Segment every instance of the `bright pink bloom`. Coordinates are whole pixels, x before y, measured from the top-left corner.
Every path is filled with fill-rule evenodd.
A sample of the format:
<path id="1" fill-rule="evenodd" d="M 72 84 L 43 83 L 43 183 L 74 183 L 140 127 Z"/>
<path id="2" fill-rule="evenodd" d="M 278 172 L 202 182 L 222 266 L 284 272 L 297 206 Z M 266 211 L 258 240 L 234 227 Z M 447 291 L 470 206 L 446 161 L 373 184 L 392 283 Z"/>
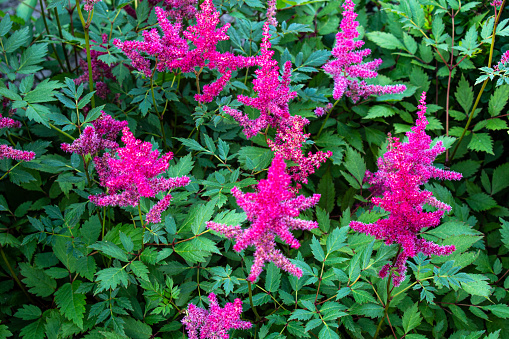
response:
<path id="1" fill-rule="evenodd" d="M 150 210 L 146 215 L 146 221 L 149 223 L 157 223 L 161 222 L 161 215 L 168 207 L 171 201 L 172 195 L 168 194 L 150 209 Z"/>
<path id="2" fill-rule="evenodd" d="M 229 339 L 228 331 L 231 329 L 248 329 L 252 327 L 252 323 L 239 319 L 242 312 L 242 302 L 239 298 L 235 299 L 233 303 L 226 303 L 225 307 L 221 309 L 214 293 L 210 293 L 208 297 L 210 303 L 209 310 L 202 309 L 192 304 L 188 305 L 187 313 L 182 322 L 186 327 L 188 333 L 189 339 Z"/>
<path id="3" fill-rule="evenodd" d="M 252 283 L 256 280 L 263 269 L 265 262 L 271 261 L 280 268 L 298 277 L 302 276 L 302 271 L 290 262 L 276 247 L 275 239 L 276 235 L 284 242 L 294 248 L 298 248 L 300 244 L 290 231 L 295 229 L 308 230 L 318 227 L 317 222 L 298 219 L 299 212 L 315 205 L 320 198 L 320 194 L 315 194 L 311 197 L 297 196 L 294 191 L 290 189 L 291 177 L 285 172 L 286 166 L 281 155 L 276 155 L 268 172 L 268 178 L 259 182 L 256 193 L 242 193 L 236 186 L 231 190 L 236 199 L 237 203 L 246 213 L 251 225 L 248 229 L 243 230 L 239 225 L 234 227 L 212 222 L 207 223 L 207 227 L 230 238 L 236 238 L 236 243 L 233 247 L 235 251 L 239 252 L 252 245 L 256 247 L 254 255 L 255 259 L 248 278 Z"/>
<path id="4" fill-rule="evenodd" d="M 147 142 L 138 141 L 126 126 L 122 131 L 123 133 L 122 140 L 126 146 L 115 150 L 118 158 L 111 153 L 106 153 L 101 157 L 96 157 L 94 160 L 99 177 L 101 185 L 108 189 L 108 194 L 102 194 L 88 197 L 92 202 L 100 206 L 137 206 L 141 197 L 154 197 L 158 192 L 165 191 L 178 187 L 186 186 L 190 181 L 189 177 L 168 178 L 156 177 L 161 173 L 165 172 L 173 155 L 171 152 L 166 154 L 159 158 L 159 150 L 152 151 L 152 144 Z"/>
<path id="5" fill-rule="evenodd" d="M 276 17 L 276 0 L 268 0 L 267 3 L 267 10 L 266 12 L 267 22 L 271 25 L 275 27 L 276 27 L 278 23 Z"/>
<path id="6" fill-rule="evenodd" d="M 509 62 L 509 50 L 502 55 L 502 56 L 499 62 L 494 67 L 495 70 L 497 71 L 501 68 L 499 67 Z"/>
<path id="7" fill-rule="evenodd" d="M 492 6 L 496 8 L 501 6 L 503 1 L 501 0 L 493 0 L 491 3 Z"/>
<path id="8" fill-rule="evenodd" d="M 373 94 L 378 94 L 401 93 L 407 88 L 403 85 L 391 85 L 385 86 L 373 85 L 369 85 L 363 80 L 359 82 L 358 78 L 375 78 L 378 74 L 376 70 L 383 61 L 380 59 L 376 59 L 370 62 L 362 63 L 364 58 L 372 53 L 370 49 L 360 49 L 365 43 L 361 40 L 353 40 L 359 36 L 357 29 L 359 23 L 354 19 L 358 16 L 354 11 L 355 4 L 350 0 L 346 0 L 343 5 L 344 10 L 342 14 L 343 18 L 340 25 L 341 30 L 336 34 L 336 46 L 332 49 L 332 54 L 336 59 L 327 62 L 323 67 L 326 73 L 330 74 L 334 80 L 333 98 L 339 100 L 344 94 L 356 102 L 362 97 L 367 97 Z"/>
<path id="9" fill-rule="evenodd" d="M 276 154 L 280 154 L 285 160 L 290 160 L 297 165 L 287 169 L 287 171 L 295 181 L 307 183 L 307 177 L 311 174 L 315 172 L 315 167 L 319 168 L 321 163 L 325 162 L 332 155 L 332 151 L 322 152 L 320 151 L 314 154 L 310 152 L 305 156 L 301 149 L 310 134 L 303 134 L 303 127 L 309 123 L 307 119 L 300 116 L 293 116 L 280 123 L 274 140 L 267 140 L 269 146 Z"/>
<path id="10" fill-rule="evenodd" d="M 325 106 L 327 107 L 317 107 L 314 112 L 317 117 L 320 117 L 324 115 L 329 113 L 332 110 L 333 106 L 331 103 L 329 103 Z"/>
<path id="11" fill-rule="evenodd" d="M 433 163 L 437 156 L 446 150 L 439 141 L 435 146 L 431 147 L 431 138 L 426 134 L 425 129 L 428 122 L 425 116 L 426 109 L 425 100 L 425 93 L 422 93 L 416 125 L 411 131 L 406 133 L 409 141 L 401 143 L 398 138 L 389 138 L 390 143 L 384 156 L 378 159 L 378 169 L 376 173 L 367 172 L 367 181 L 371 184 L 374 195 L 383 195 L 372 199 L 373 203 L 391 214 L 387 219 L 381 219 L 372 224 L 366 224 L 356 221 L 351 222 L 350 226 L 356 231 L 368 234 L 380 239 L 384 239 L 387 244 L 398 243 L 403 248 L 394 265 L 393 280 L 396 287 L 405 279 L 406 265 L 407 258 L 413 257 L 419 252 L 429 255 L 447 255 L 456 250 L 454 246 L 441 246 L 427 240 L 418 238 L 419 232 L 426 227 L 435 227 L 439 225 L 445 210 L 450 211 L 451 207 L 433 197 L 432 192 L 420 188 L 432 178 L 443 180 L 461 180 L 462 174 L 434 167 Z M 431 205 L 439 210 L 432 212 L 424 212 L 422 207 L 426 204 Z M 378 273 L 382 278 L 388 273 L 391 267 L 387 265 Z"/>
<path id="12" fill-rule="evenodd" d="M 84 10 L 85 9 L 87 11 L 92 11 L 95 4 L 101 1 L 102 0 L 85 0 Z"/>
<path id="13" fill-rule="evenodd" d="M 182 22 L 178 20 L 174 25 L 167 19 L 168 13 L 159 7 L 155 9 L 159 24 L 163 32 L 163 37 L 159 36 L 157 29 L 143 31 L 144 41 L 124 41 L 114 40 L 114 45 L 121 49 L 132 61 L 132 65 L 148 77 L 152 75 L 150 61 L 141 56 L 139 52 L 143 52 L 156 58 L 158 71 L 173 71 L 179 68 L 185 73 L 197 73 L 197 69 L 207 68 L 211 70 L 216 69 L 223 76 L 215 82 L 204 87 L 204 94 L 195 97 L 198 102 L 209 102 L 222 91 L 230 77 L 231 72 L 241 68 L 253 66 L 256 64 L 256 58 L 252 57 L 237 56 L 228 52 L 222 53 L 216 50 L 218 42 L 230 39 L 226 33 L 230 26 L 229 24 L 216 28 L 220 23 L 220 14 L 215 8 L 211 0 L 205 0 L 196 14 L 197 25 L 191 25 L 182 33 Z M 188 41 L 195 47 L 190 48 Z"/>
<path id="14" fill-rule="evenodd" d="M 118 147 L 118 143 L 115 141 L 118 134 L 123 128 L 127 126 L 127 121 L 118 121 L 103 112 L 99 118 L 92 122 L 92 126 L 87 126 L 84 130 L 80 137 L 74 140 L 72 144 L 62 143 L 61 146 L 62 150 L 71 153 L 75 153 L 80 155 L 95 154 L 107 148 L 114 149 Z"/>
<path id="15" fill-rule="evenodd" d="M 291 61 L 286 62 L 284 66 L 284 72 L 281 81 L 279 79 L 279 69 L 277 61 L 273 59 L 274 52 L 271 48 L 269 28 L 269 23 L 265 22 L 263 29 L 263 35 L 261 47 L 261 54 L 257 58 L 260 68 L 255 71 L 257 77 L 253 82 L 253 88 L 259 97 L 253 98 L 241 95 L 236 98 L 245 105 L 250 106 L 260 111 L 260 116 L 254 120 L 250 120 L 247 115 L 237 110 L 227 107 L 223 108 L 225 112 L 230 115 L 244 128 L 244 132 L 247 138 L 251 138 L 261 130 L 269 126 L 275 128 L 283 121 L 290 117 L 289 108 L 289 101 L 297 96 L 297 93 L 290 91 Z"/>
<path id="16" fill-rule="evenodd" d="M 34 159 L 35 153 L 31 151 L 24 151 L 15 149 L 10 146 L 4 145 L 0 145 L 0 159 L 7 158 L 20 161 L 30 161 Z M 7 117 L 0 116 L 0 128 L 19 128 L 22 126 L 20 122 Z"/>

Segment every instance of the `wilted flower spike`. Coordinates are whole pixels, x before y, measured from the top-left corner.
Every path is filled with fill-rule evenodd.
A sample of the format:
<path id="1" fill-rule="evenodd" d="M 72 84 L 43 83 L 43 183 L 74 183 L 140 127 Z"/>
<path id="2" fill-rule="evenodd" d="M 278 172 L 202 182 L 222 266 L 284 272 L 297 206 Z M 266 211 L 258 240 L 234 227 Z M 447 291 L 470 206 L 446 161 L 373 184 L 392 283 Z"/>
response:
<path id="1" fill-rule="evenodd" d="M 128 127 L 124 127 L 122 139 L 126 147 L 116 148 L 113 153 L 106 153 L 101 157 L 96 157 L 94 161 L 101 185 L 107 188 L 109 194 L 104 194 L 88 197 L 92 202 L 100 206 L 137 206 L 141 197 L 153 197 L 159 192 L 169 190 L 176 187 L 186 186 L 190 181 L 189 177 L 171 178 L 156 177 L 166 170 L 174 154 L 168 153 L 159 158 L 159 150 L 152 151 L 152 144 L 136 139 Z M 149 216 L 149 221 L 153 222 L 158 220 L 158 214 L 166 209 L 169 200 L 168 196 L 163 201 Z M 118 157 L 114 157 L 115 152 Z"/>
<path id="2" fill-rule="evenodd" d="M 242 301 L 238 298 L 232 303 L 227 303 L 224 308 L 220 308 L 215 293 L 210 293 L 208 297 L 210 303 L 209 310 L 202 309 L 192 304 L 188 304 L 187 315 L 183 318 L 182 322 L 186 327 L 187 332 L 190 339 L 229 339 L 228 331 L 231 329 L 248 329 L 252 327 L 252 323 L 239 319 L 242 312 Z"/>
<path id="3" fill-rule="evenodd" d="M 367 180 L 372 186 L 373 195 L 383 195 L 373 198 L 371 202 L 390 213 L 389 218 L 379 220 L 372 224 L 366 224 L 356 221 L 351 222 L 350 226 L 356 231 L 365 233 L 384 240 L 387 244 L 398 243 L 401 247 L 401 251 L 394 264 L 392 274 L 396 287 L 405 279 L 406 263 L 407 259 L 421 252 L 427 255 L 448 255 L 455 250 L 454 245 L 448 246 L 441 246 L 427 240 L 417 237 L 424 227 L 435 227 L 439 225 L 445 210 L 449 211 L 451 207 L 433 197 L 432 192 L 422 190 L 421 186 L 433 178 L 444 180 L 458 180 L 462 178 L 462 174 L 434 167 L 433 163 L 437 156 L 445 151 L 441 141 L 431 148 L 431 138 L 426 134 L 425 129 L 428 123 L 426 116 L 425 93 L 423 93 L 420 102 L 418 116 L 415 126 L 406 134 L 408 141 L 402 144 L 398 138 L 392 138 L 389 134 L 389 144 L 387 152 L 378 161 L 378 169 L 376 173 L 367 172 Z M 386 264 L 378 274 L 382 277 L 386 276 L 392 267 Z M 422 207 L 426 204 L 431 205 L 439 210 L 431 212 L 424 212 Z"/>
<path id="4" fill-rule="evenodd" d="M 331 75 L 334 81 L 333 98 L 339 100 L 344 94 L 355 102 L 362 98 L 375 94 L 401 93 L 407 88 L 403 85 L 390 85 L 386 86 L 374 85 L 369 85 L 363 80 L 359 81 L 358 78 L 362 79 L 375 78 L 378 74 L 376 70 L 382 63 L 382 59 L 376 59 L 370 62 L 363 63 L 363 59 L 371 54 L 371 50 L 367 49 L 360 49 L 365 43 L 361 40 L 353 40 L 359 36 L 357 29 L 359 23 L 354 19 L 358 16 L 354 11 L 355 4 L 350 0 L 346 0 L 343 5 L 343 18 L 340 25 L 340 30 L 336 36 L 336 44 L 331 53 L 335 59 L 328 62 L 323 66 L 324 71 Z M 318 113 L 323 112 L 319 109 Z"/>
<path id="5" fill-rule="evenodd" d="M 308 230 L 318 227 L 317 222 L 297 219 L 299 212 L 316 204 L 320 198 L 320 194 L 315 194 L 311 197 L 296 196 L 290 186 L 291 178 L 285 171 L 286 166 L 281 155 L 276 154 L 268 173 L 268 178 L 259 182 L 255 193 L 242 193 L 236 186 L 231 191 L 237 200 L 237 204 L 245 211 L 251 224 L 249 228 L 243 230 L 238 226 L 232 227 L 212 222 L 207 223 L 208 228 L 221 233 L 229 238 L 236 238 L 236 243 L 233 247 L 235 251 L 239 252 L 250 246 L 255 246 L 254 260 L 248 280 L 252 282 L 256 280 L 263 269 L 265 262 L 271 261 L 280 268 L 298 277 L 302 276 L 302 271 L 294 265 L 276 248 L 275 237 L 277 236 L 292 248 L 298 248 L 300 244 L 290 231 L 295 229 Z"/>

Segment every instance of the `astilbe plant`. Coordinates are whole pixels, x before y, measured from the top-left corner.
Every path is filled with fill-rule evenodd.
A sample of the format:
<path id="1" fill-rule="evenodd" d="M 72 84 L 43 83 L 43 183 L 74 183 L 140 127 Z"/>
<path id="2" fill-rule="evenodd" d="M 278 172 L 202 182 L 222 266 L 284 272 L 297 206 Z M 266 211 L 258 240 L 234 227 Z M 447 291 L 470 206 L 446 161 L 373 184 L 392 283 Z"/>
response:
<path id="1" fill-rule="evenodd" d="M 384 277 L 393 269 L 392 277 L 395 285 L 399 285 L 405 278 L 406 262 L 409 257 L 413 257 L 420 252 L 426 255 L 448 255 L 455 250 L 455 245 L 441 246 L 425 239 L 418 237 L 423 228 L 438 226 L 445 211 L 451 211 L 452 207 L 436 199 L 430 191 L 424 190 L 420 187 L 433 178 L 443 180 L 460 180 L 463 176 L 459 173 L 434 167 L 433 163 L 437 156 L 445 151 L 441 140 L 431 147 L 432 140 L 426 133 L 425 129 L 428 124 L 426 117 L 425 93 L 423 93 L 420 102 L 416 125 L 406 134 L 408 141 L 400 142 L 399 138 L 389 136 L 389 144 L 387 152 L 378 159 L 378 171 L 374 173 L 367 172 L 367 180 L 371 185 L 373 194 L 382 196 L 372 198 L 372 203 L 390 213 L 389 217 L 370 224 L 354 221 L 350 225 L 352 229 L 385 240 L 386 244 L 398 243 L 401 248 L 393 264 L 386 264 L 379 273 L 380 277 Z M 426 213 L 423 209 L 425 204 L 432 206 L 439 210 Z"/>
<path id="2" fill-rule="evenodd" d="M 7 158 L 20 161 L 30 161 L 34 159 L 35 153 L 31 151 L 25 151 L 19 150 L 7 145 L 0 145 L 0 159 Z M 7 128 L 19 128 L 22 126 L 20 122 L 8 117 L 4 117 L 0 115 L 0 129 Z"/>
<path id="3" fill-rule="evenodd" d="M 136 139 L 127 126 L 122 129 L 122 140 L 126 146 L 115 149 L 113 153 L 106 153 L 101 157 L 93 158 L 100 180 L 100 184 L 108 189 L 108 194 L 91 195 L 89 199 L 94 203 L 100 206 L 137 206 L 141 197 L 154 197 L 158 192 L 166 191 L 189 184 L 190 180 L 187 176 L 172 178 L 157 177 L 166 170 L 174 154 L 170 152 L 159 157 L 159 150 L 152 150 L 152 144 Z M 147 222 L 160 222 L 160 215 L 168 206 L 172 195 L 168 195 L 155 205 L 147 215 Z"/>
<path id="4" fill-rule="evenodd" d="M 238 225 L 233 227 L 215 222 L 208 222 L 207 227 L 224 235 L 228 238 L 235 238 L 236 242 L 233 249 L 239 252 L 250 246 L 255 246 L 254 261 L 247 279 L 252 282 L 256 281 L 263 269 L 265 262 L 272 262 L 278 267 L 298 277 L 302 277 L 302 270 L 296 266 L 276 248 L 276 236 L 292 248 L 299 248 L 300 244 L 290 230 L 309 230 L 318 227 L 318 222 L 298 219 L 299 212 L 315 205 L 320 200 L 320 194 L 315 194 L 311 197 L 299 196 L 290 188 L 291 176 L 285 172 L 286 165 L 281 155 L 276 155 L 273 160 L 266 179 L 259 181 L 255 193 L 243 193 L 236 187 L 232 188 L 232 193 L 236 199 L 238 204 L 246 213 L 251 225 L 248 229 L 243 229 Z"/>
<path id="5" fill-rule="evenodd" d="M 364 45 L 364 41 L 360 40 L 355 40 L 359 35 L 357 28 L 359 24 L 356 20 L 357 15 L 354 11 L 355 4 L 350 0 L 346 0 L 342 6 L 344 10 L 342 14 L 343 16 L 340 25 L 340 30 L 336 36 L 336 44 L 332 51 L 332 55 L 335 59 L 328 62 L 323 66 L 324 71 L 333 77 L 334 82 L 333 99 L 338 100 L 345 95 L 350 98 L 353 102 L 357 102 L 361 97 L 364 98 L 374 94 L 402 93 L 407 87 L 403 85 L 390 85 L 384 86 L 367 84 L 365 80 L 358 80 L 363 79 L 375 78 L 378 75 L 377 70 L 382 63 L 382 59 L 376 59 L 372 61 L 363 63 L 363 59 L 371 54 L 371 49 L 359 49 Z"/>
<path id="6" fill-rule="evenodd" d="M 226 113 L 230 115 L 244 128 L 244 132 L 247 138 L 251 138 L 257 134 L 262 130 L 270 126 L 274 128 L 278 127 L 280 123 L 290 117 L 289 106 L 289 101 L 297 96 L 296 91 L 290 91 L 291 61 L 286 62 L 284 66 L 284 72 L 281 80 L 279 80 L 279 67 L 277 61 L 273 59 L 274 52 L 271 48 L 269 26 L 269 22 L 265 22 L 263 29 L 263 35 L 261 47 L 261 53 L 257 58 L 259 67 L 255 72 L 257 77 L 253 82 L 253 89 L 258 96 L 253 98 L 238 94 L 237 99 L 243 104 L 257 109 L 260 113 L 259 117 L 253 120 L 249 119 L 248 115 L 238 110 L 226 106 L 223 108 Z"/>
<path id="7" fill-rule="evenodd" d="M 118 147 L 118 143 L 115 141 L 119 132 L 124 128 L 127 127 L 127 121 L 118 121 L 102 111 L 101 117 L 92 122 L 92 126 L 87 126 L 78 138 L 74 140 L 72 144 L 64 143 L 61 144 L 61 149 L 67 152 L 81 155 L 94 154 L 106 149 L 110 149 L 114 150 Z"/>
<path id="8" fill-rule="evenodd" d="M 163 33 L 162 38 L 156 28 L 143 32 L 144 41 L 128 41 L 122 42 L 118 39 L 114 39 L 114 45 L 121 49 L 132 61 L 132 66 L 150 78 L 153 72 L 149 60 L 139 54 L 140 51 L 156 58 L 155 69 L 159 71 L 173 71 L 179 69 L 185 73 L 195 73 L 197 78 L 205 67 L 211 70 L 216 70 L 222 75 L 219 79 L 212 83 L 204 86 L 203 93 L 195 95 L 195 99 L 200 102 L 210 102 L 221 92 L 231 76 L 232 71 L 246 67 L 254 66 L 257 60 L 253 57 L 238 56 L 228 52 L 221 53 L 217 49 L 218 42 L 230 39 L 226 33 L 229 28 L 230 23 L 218 28 L 220 14 L 215 8 L 211 0 L 205 0 L 195 15 L 197 22 L 182 32 L 183 26 L 182 20 L 177 20 L 173 25 L 168 19 L 168 12 L 157 6 L 155 10 L 160 27 Z"/>
<path id="9" fill-rule="evenodd" d="M 229 339 L 228 331 L 231 329 L 248 329 L 252 327 L 251 322 L 241 320 L 240 316 L 242 312 L 242 301 L 238 298 L 232 303 L 227 303 L 224 308 L 221 308 L 214 293 L 210 293 L 208 297 L 210 303 L 209 310 L 203 309 L 190 303 L 186 311 L 186 315 L 181 321 L 186 327 L 188 333 L 189 339 Z"/>

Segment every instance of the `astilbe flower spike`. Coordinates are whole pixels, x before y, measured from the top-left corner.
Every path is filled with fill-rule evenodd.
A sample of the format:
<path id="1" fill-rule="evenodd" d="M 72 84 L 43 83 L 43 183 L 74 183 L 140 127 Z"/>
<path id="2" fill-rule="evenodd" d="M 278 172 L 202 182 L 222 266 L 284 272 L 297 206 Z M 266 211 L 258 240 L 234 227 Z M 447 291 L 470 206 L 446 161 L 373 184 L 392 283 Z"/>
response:
<path id="1" fill-rule="evenodd" d="M 226 106 L 224 107 L 224 111 L 231 116 L 244 128 L 244 132 L 247 138 L 255 136 L 260 130 L 264 129 L 268 126 L 275 128 L 283 121 L 290 117 L 289 108 L 289 101 L 297 96 L 296 92 L 290 90 L 291 62 L 286 62 L 284 66 L 284 72 L 281 81 L 279 79 L 279 69 L 277 61 L 273 59 L 274 52 L 271 48 L 269 28 L 269 23 L 265 22 L 263 29 L 263 35 L 261 47 L 261 55 L 257 56 L 260 68 L 255 71 L 257 77 L 253 82 L 253 88 L 259 97 L 253 98 L 242 95 L 238 95 L 237 99 L 245 105 L 250 106 L 260 111 L 260 116 L 254 120 L 250 120 L 246 114 Z"/>
<path id="2" fill-rule="evenodd" d="M 189 339 L 229 339 L 228 331 L 231 329 L 248 329 L 252 327 L 252 323 L 239 319 L 242 312 L 242 302 L 239 298 L 235 299 L 233 303 L 227 303 L 224 308 L 220 308 L 215 293 L 210 293 L 208 297 L 210 303 L 208 311 L 189 303 L 186 315 L 181 322 L 185 325 L 188 333 Z"/>
<path id="3" fill-rule="evenodd" d="M 374 173 L 367 172 L 367 180 L 372 186 L 373 194 L 383 196 L 371 198 L 373 203 L 391 214 L 387 219 L 381 219 L 371 224 L 366 224 L 356 221 L 351 222 L 350 227 L 357 231 L 371 235 L 379 239 L 384 239 L 387 244 L 398 243 L 401 247 L 401 251 L 393 265 L 386 265 L 378 274 L 384 278 L 392 267 L 396 271 L 392 273 L 394 285 L 398 285 L 405 279 L 406 265 L 407 259 L 421 252 L 427 255 L 447 255 L 455 251 L 455 246 L 441 246 L 427 240 L 418 237 L 420 231 L 426 227 L 435 227 L 439 225 L 445 210 L 450 211 L 451 207 L 435 198 L 430 191 L 420 188 L 432 178 L 443 180 L 459 180 L 463 176 L 459 173 L 437 168 L 432 165 L 437 156 L 445 151 L 441 141 L 431 148 L 431 138 L 426 134 L 425 129 L 428 123 L 426 116 L 425 93 L 423 93 L 420 102 L 418 116 L 415 126 L 406 134 L 408 141 L 403 143 L 397 138 L 389 138 L 389 144 L 387 152 L 378 161 L 378 171 Z M 424 212 L 422 207 L 426 204 L 436 207 L 438 211 Z"/>
<path id="4" fill-rule="evenodd" d="M 287 169 L 293 180 L 300 182 L 307 183 L 307 177 L 315 172 L 315 167 L 319 168 L 321 163 L 325 162 L 332 155 L 332 151 L 323 152 L 319 151 L 316 153 L 309 152 L 307 156 L 304 155 L 301 148 L 310 135 L 302 133 L 304 126 L 308 124 L 309 120 L 300 116 L 292 116 L 279 124 L 275 140 L 267 140 L 268 145 L 276 154 L 280 154 L 284 159 L 293 161 L 296 165 Z"/>
<path id="5" fill-rule="evenodd" d="M 343 5 L 344 10 L 342 14 L 343 16 L 340 26 L 341 30 L 336 34 L 336 44 L 332 51 L 334 59 L 326 63 L 323 67 L 326 73 L 332 76 L 334 81 L 333 98 L 338 101 L 344 95 L 351 98 L 353 102 L 357 102 L 361 97 L 365 98 L 373 94 L 377 94 L 402 93 L 407 87 L 403 85 L 389 85 L 385 86 L 375 85 L 368 85 L 364 80 L 358 81 L 362 79 L 374 78 L 378 75 L 376 70 L 382 63 L 382 59 L 376 59 L 369 62 L 363 63 L 363 59 L 371 54 L 371 49 L 360 49 L 365 43 L 361 40 L 353 40 L 359 36 L 357 29 L 359 23 L 354 19 L 358 16 L 354 11 L 355 4 L 350 0 L 346 0 Z"/>
<path id="6" fill-rule="evenodd" d="M 85 0 L 84 10 L 85 9 L 87 11 L 92 11 L 95 4 L 101 1 L 102 0 Z"/>
<path id="7" fill-rule="evenodd" d="M 124 127 L 122 139 L 126 147 L 115 148 L 116 157 L 111 153 L 106 153 L 101 157 L 96 157 L 94 161 L 100 180 L 100 184 L 108 189 L 108 194 L 90 195 L 89 199 L 98 206 L 137 206 L 141 197 L 154 197 L 157 193 L 179 187 L 186 186 L 191 180 L 186 176 L 168 179 L 157 176 L 166 170 L 173 155 L 171 151 L 159 158 L 159 150 L 152 151 L 152 144 L 136 139 L 128 127 Z M 170 198 L 164 198 L 147 213 L 147 222 L 159 222 L 161 213 L 169 206 Z"/>
<path id="8" fill-rule="evenodd" d="M 119 132 L 125 127 L 127 126 L 127 121 L 118 121 L 102 111 L 101 117 L 92 122 L 92 126 L 87 126 L 79 138 L 75 139 L 72 144 L 64 143 L 61 144 L 61 149 L 70 153 L 75 153 L 80 155 L 95 154 L 102 150 L 109 148 L 110 149 L 116 149 L 119 144 L 115 141 Z"/>
<path id="9" fill-rule="evenodd" d="M 237 239 L 233 249 L 239 252 L 250 246 L 255 246 L 254 260 L 248 280 L 254 282 L 262 272 L 265 262 L 271 261 L 278 267 L 298 277 L 302 277 L 302 270 L 294 265 L 276 248 L 275 237 L 277 236 L 292 248 L 298 248 L 301 243 L 292 235 L 291 230 L 308 230 L 318 227 L 317 222 L 298 219 L 299 212 L 315 205 L 320 200 L 320 195 L 315 193 L 312 197 L 296 196 L 295 192 L 290 188 L 291 178 L 285 171 L 286 166 L 281 155 L 276 154 L 268 171 L 268 178 L 259 182 L 255 193 L 243 193 L 236 187 L 232 188 L 232 193 L 236 199 L 238 204 L 246 213 L 251 225 L 248 229 L 241 229 L 240 225 L 233 227 L 208 221 L 207 227 L 228 237 Z"/>
<path id="10" fill-rule="evenodd" d="M 228 52 L 222 53 L 216 50 L 218 42 L 230 39 L 226 33 L 229 28 L 230 23 L 218 28 L 220 14 L 215 8 L 211 0 L 205 0 L 200 7 L 200 11 L 196 12 L 196 24 L 190 26 L 182 33 L 182 22 L 178 19 L 173 25 L 168 19 L 168 13 L 159 7 L 154 8 L 163 34 L 161 38 L 156 28 L 142 32 L 144 41 L 128 41 L 122 42 L 118 39 L 114 39 L 114 45 L 121 49 L 132 61 L 132 66 L 142 72 L 149 78 L 152 74 L 150 61 L 142 56 L 140 51 L 156 58 L 156 70 L 161 71 L 173 71 L 179 68 L 185 73 L 193 72 L 198 75 L 205 67 L 211 70 L 215 69 L 222 75 L 219 79 L 203 88 L 203 94 L 196 94 L 195 99 L 200 102 L 209 102 L 222 91 L 231 76 L 231 72 L 241 68 L 254 66 L 257 58 L 251 57 L 237 56 Z M 194 45 L 192 49 L 190 44 Z"/>
<path id="11" fill-rule="evenodd" d="M 31 151 L 25 151 L 14 149 L 13 147 L 6 145 L 0 145 L 0 159 L 7 158 L 19 161 L 32 161 L 35 157 L 35 153 Z M 19 128 L 22 126 L 20 122 L 8 117 L 4 117 L 0 115 L 0 128 Z"/>

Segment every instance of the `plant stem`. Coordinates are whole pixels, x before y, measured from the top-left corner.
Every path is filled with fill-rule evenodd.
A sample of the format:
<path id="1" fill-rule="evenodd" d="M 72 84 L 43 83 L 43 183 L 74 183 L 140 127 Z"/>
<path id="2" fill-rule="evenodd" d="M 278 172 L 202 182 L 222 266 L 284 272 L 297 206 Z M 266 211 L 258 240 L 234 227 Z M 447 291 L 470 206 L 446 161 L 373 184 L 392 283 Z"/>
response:
<path id="1" fill-rule="evenodd" d="M 50 33 L 46 18 L 43 2 L 44 1 L 40 0 L 41 13 L 47 34 L 50 35 Z M 57 60 L 62 70 L 65 71 L 65 69 L 61 60 L 57 52 L 57 50 L 54 44 L 51 44 Z"/>
<path id="2" fill-rule="evenodd" d="M 10 272 L 12 277 L 23 292 L 27 297 L 32 304 L 35 304 L 34 301 L 25 289 L 23 285 L 18 278 L 11 266 L 3 250 L 3 246 L 0 245 L 0 252 L 3 259 L 7 267 Z"/>
<path id="3" fill-rule="evenodd" d="M 483 83 L 470 114 L 468 120 L 464 129 L 456 145 L 450 158 L 446 162 L 447 165 L 449 165 L 454 157 L 469 127 L 474 114 L 489 79 L 486 79 Z M 506 0 L 504 0 L 496 17 L 494 24 L 492 35 L 492 39 L 490 48 L 490 52 L 488 62 L 488 66 L 486 67 L 491 67 L 492 63 L 494 47 L 497 25 L 500 19 L 500 16 L 503 10 Z"/>
<path id="4" fill-rule="evenodd" d="M 63 40 L 62 28 L 61 25 L 59 17 L 57 8 L 54 8 L 54 12 L 57 23 L 59 34 L 60 38 Z M 66 63 L 68 71 L 71 72 L 71 68 L 68 56 L 65 49 L 64 45 L 62 45 L 62 47 Z"/>
<path id="5" fill-rule="evenodd" d="M 249 298 L 251 307 L 256 317 L 256 319 L 257 321 L 261 319 L 261 318 L 257 312 L 257 311 L 253 303 L 252 294 L 252 288 L 251 283 L 248 279 L 247 281 L 248 285 Z"/>
<path id="6" fill-rule="evenodd" d="M 322 131 L 330 116 L 335 107 L 339 102 L 341 100 L 337 99 L 333 106 L 329 111 L 326 117 L 326 118 L 322 124 L 320 129 L 317 135 L 317 139 L 319 137 Z"/>
<path id="7" fill-rule="evenodd" d="M 157 106 L 157 104 L 155 98 L 154 88 L 153 83 L 154 83 L 153 78 L 156 70 L 157 64 L 157 60 L 152 73 L 150 80 L 150 85 L 153 103 L 155 110 L 160 122 L 161 134 L 163 145 L 163 149 L 167 149 L 166 141 L 165 132 L 164 128 L 163 115 L 159 113 Z"/>
<path id="8" fill-rule="evenodd" d="M 93 15 L 93 9 L 92 11 L 92 15 L 89 15 L 88 19 L 86 22 L 83 16 L 79 2 L 78 2 L 76 6 L 77 7 L 79 16 L 84 30 L 86 47 L 87 59 L 89 78 L 89 92 L 93 92 L 94 88 L 93 83 L 93 76 L 91 58 L 90 48 L 90 44 L 89 31 L 90 21 Z M 91 98 L 91 103 L 92 109 L 95 108 L 95 98 L 93 94 Z"/>

